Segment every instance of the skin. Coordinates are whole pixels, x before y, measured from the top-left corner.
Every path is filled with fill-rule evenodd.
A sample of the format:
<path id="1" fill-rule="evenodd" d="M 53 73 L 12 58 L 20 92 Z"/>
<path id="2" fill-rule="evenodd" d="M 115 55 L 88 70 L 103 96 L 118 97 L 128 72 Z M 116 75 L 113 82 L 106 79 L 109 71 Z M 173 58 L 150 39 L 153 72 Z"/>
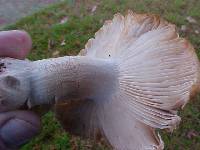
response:
<path id="1" fill-rule="evenodd" d="M 9 111 L 4 109 L 0 108 L 0 149 L 8 150 L 11 149 L 16 149 L 20 146 L 28 141 L 33 137 L 39 133 L 40 129 L 40 118 L 34 113 L 30 111 L 22 110 Z M 0 57 L 10 57 L 18 59 L 25 59 L 27 55 L 30 51 L 32 44 L 30 36 L 26 33 L 27 32 L 16 30 L 12 30 L 14 31 L 1 31 L 0 34 Z"/>

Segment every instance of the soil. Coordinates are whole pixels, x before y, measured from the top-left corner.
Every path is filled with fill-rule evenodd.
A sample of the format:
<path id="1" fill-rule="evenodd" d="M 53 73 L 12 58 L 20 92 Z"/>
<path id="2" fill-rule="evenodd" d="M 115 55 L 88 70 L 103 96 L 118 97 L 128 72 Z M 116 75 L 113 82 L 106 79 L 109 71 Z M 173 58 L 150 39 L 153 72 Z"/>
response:
<path id="1" fill-rule="evenodd" d="M 8 24 L 13 23 L 17 20 L 38 10 L 41 8 L 53 3 L 58 2 L 63 0 L 0 0 L 0 27 L 2 27 Z"/>

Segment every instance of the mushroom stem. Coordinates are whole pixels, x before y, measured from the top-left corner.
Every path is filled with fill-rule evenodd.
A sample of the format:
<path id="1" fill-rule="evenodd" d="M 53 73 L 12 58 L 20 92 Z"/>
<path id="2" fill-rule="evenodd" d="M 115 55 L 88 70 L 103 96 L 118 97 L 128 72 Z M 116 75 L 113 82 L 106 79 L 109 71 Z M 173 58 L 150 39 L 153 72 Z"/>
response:
<path id="1" fill-rule="evenodd" d="M 31 92 L 29 96 L 29 103 L 31 106 L 48 103 L 54 103 L 55 101 L 80 98 L 85 99 L 92 99 L 99 95 L 109 95 L 112 91 L 114 89 L 117 69 L 115 64 L 112 60 L 98 59 L 82 56 L 67 56 L 63 57 L 55 58 L 41 60 L 37 61 L 31 63 L 31 75 L 30 82 Z"/>
<path id="2" fill-rule="evenodd" d="M 54 101 L 62 101 L 67 99 L 71 99 L 70 100 L 79 98 L 84 99 L 93 99 L 104 96 L 109 96 L 113 91 L 116 86 L 117 72 L 117 65 L 113 60 L 93 58 L 84 56 L 67 56 L 63 57 L 40 60 L 32 62 L 24 60 L 20 60 L 9 58 L 5 58 L 0 60 L 2 67 L 0 69 L 0 100 L 1 104 L 0 107 L 4 107 L 6 109 L 15 109 L 21 106 L 21 105 L 28 104 L 29 107 L 42 104 L 51 104 L 56 102 Z"/>

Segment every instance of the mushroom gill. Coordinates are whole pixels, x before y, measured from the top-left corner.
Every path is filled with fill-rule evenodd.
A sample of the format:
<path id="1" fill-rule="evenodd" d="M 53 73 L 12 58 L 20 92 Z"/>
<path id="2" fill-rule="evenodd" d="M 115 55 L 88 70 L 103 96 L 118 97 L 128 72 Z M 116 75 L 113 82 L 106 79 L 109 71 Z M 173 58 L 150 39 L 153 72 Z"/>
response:
<path id="1" fill-rule="evenodd" d="M 0 107 L 7 109 L 15 109 L 25 104 L 31 107 L 36 105 L 56 103 L 55 110 L 58 119 L 66 130 L 74 134 L 91 138 L 97 140 L 102 136 L 114 149 L 121 150 L 159 150 L 165 148 L 160 136 L 156 129 L 163 129 L 171 131 L 177 127 L 181 119 L 177 114 L 177 110 L 184 107 L 188 100 L 199 91 L 199 62 L 195 52 L 192 46 L 187 40 L 180 38 L 176 30 L 175 25 L 171 24 L 155 15 L 149 14 L 137 14 L 130 11 L 125 17 L 120 14 L 116 14 L 112 20 L 106 21 L 102 28 L 96 33 L 94 38 L 90 39 L 78 56 L 69 56 L 33 61 L 20 60 L 8 58 L 4 58 L 0 59 L 0 63 L 4 64 L 6 67 L 1 70 L 0 85 Z"/>
<path id="2" fill-rule="evenodd" d="M 99 131 L 108 141 L 114 149 L 123 150 L 163 149 L 164 145 L 159 134 L 154 129 L 164 129 L 171 131 L 177 127 L 181 119 L 177 114 L 177 110 L 184 107 L 192 95 L 199 91 L 199 61 L 191 44 L 186 40 L 179 37 L 175 26 L 155 15 L 151 14 L 137 14 L 129 11 L 125 17 L 120 14 L 116 14 L 113 20 L 106 21 L 102 28 L 95 34 L 95 38 L 90 39 L 83 50 L 78 55 L 89 57 L 115 60 L 118 66 L 117 83 L 115 90 L 108 98 L 101 96 L 95 99 L 89 100 L 79 100 L 79 103 L 72 101 L 65 103 L 56 104 L 56 111 L 57 117 L 65 129 L 73 134 L 85 136 L 97 140 L 99 139 Z"/>

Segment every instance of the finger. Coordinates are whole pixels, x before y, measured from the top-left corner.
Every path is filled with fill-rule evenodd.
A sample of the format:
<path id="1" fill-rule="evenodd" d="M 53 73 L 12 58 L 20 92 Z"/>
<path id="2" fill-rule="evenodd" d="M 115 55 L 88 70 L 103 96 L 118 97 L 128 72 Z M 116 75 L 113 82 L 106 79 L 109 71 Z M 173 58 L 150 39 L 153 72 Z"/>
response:
<path id="1" fill-rule="evenodd" d="M 12 147 L 14 148 L 19 146 L 25 143 L 39 133 L 41 127 L 40 123 L 40 119 L 32 112 L 28 111 L 14 111 L 10 112 L 0 113 L 0 140 L 2 140 L 0 143 L 0 145 L 2 145 L 6 147 Z"/>
<path id="2" fill-rule="evenodd" d="M 11 150 L 7 147 L 6 146 L 2 141 L 0 138 L 0 149 L 3 150 Z"/>
<path id="3" fill-rule="evenodd" d="M 0 57 L 10 57 L 20 59 L 24 59 L 26 57 L 30 50 L 32 45 L 31 39 L 29 35 L 25 31 L 13 30 L 11 31 L 1 31 L 0 34 Z"/>

